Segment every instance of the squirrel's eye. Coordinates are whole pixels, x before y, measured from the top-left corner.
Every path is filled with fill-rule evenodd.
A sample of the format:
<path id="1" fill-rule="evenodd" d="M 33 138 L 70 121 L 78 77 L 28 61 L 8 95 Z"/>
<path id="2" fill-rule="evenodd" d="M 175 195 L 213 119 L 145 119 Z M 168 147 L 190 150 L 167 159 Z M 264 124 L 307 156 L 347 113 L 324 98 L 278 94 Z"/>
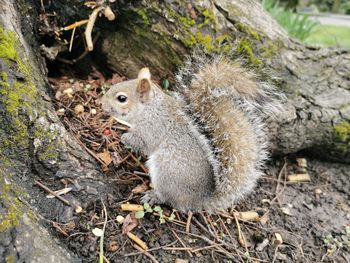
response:
<path id="1" fill-rule="evenodd" d="M 127 97 L 124 95 L 119 95 L 118 97 L 117 95 L 117 100 L 121 103 L 125 103 L 127 101 Z"/>

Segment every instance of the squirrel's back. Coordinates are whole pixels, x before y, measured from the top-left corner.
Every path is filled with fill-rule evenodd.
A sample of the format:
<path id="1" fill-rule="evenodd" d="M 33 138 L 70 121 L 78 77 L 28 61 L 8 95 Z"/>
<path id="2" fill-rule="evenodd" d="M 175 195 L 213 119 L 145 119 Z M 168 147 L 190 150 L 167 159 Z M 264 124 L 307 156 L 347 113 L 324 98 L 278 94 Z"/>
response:
<path id="1" fill-rule="evenodd" d="M 234 63 L 221 58 L 216 58 L 210 60 L 188 61 L 187 66 L 182 69 L 177 76 L 181 91 L 189 106 L 190 115 L 195 116 L 199 127 L 203 127 L 202 132 L 206 134 L 209 142 L 214 151 L 216 160 L 213 166 L 218 166 L 215 176 L 215 197 L 206 204 L 206 209 L 211 210 L 219 207 L 223 208 L 228 207 L 248 193 L 255 185 L 257 180 L 262 173 L 262 167 L 267 158 L 267 139 L 263 131 L 264 127 L 261 115 L 261 108 L 267 109 L 274 109 L 274 100 L 268 97 L 269 91 L 264 83 L 259 83 L 255 74 Z"/>

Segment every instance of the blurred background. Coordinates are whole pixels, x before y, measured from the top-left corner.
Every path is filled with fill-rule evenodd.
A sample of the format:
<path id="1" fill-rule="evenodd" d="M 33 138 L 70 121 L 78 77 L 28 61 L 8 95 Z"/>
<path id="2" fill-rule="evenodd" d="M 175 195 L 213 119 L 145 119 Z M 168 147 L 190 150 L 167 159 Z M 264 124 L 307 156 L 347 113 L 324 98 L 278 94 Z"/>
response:
<path id="1" fill-rule="evenodd" d="M 266 0 L 262 1 L 264 7 L 290 35 L 309 45 L 325 47 L 335 47 L 339 48 L 350 49 L 350 0 Z"/>

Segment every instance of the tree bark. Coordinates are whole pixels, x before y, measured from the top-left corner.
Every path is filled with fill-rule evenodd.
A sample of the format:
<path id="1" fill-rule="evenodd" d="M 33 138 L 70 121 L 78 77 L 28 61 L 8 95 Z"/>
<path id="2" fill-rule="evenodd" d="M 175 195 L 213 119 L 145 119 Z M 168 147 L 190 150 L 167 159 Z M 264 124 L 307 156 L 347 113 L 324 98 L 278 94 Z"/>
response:
<path id="1" fill-rule="evenodd" d="M 64 223 L 73 217 L 73 212 L 76 205 L 84 207 L 88 204 L 90 200 L 95 200 L 102 195 L 112 191 L 110 184 L 104 177 L 94 159 L 88 155 L 63 127 L 55 113 L 48 92 L 44 60 L 38 54 L 38 46 L 32 34 L 36 16 L 31 12 L 35 12 L 34 7 L 25 15 L 19 13 L 16 9 L 27 2 L 19 2 L 17 7 L 11 0 L 0 0 L 0 139 L 0 262 L 20 262 L 24 261 L 41 262 L 77 262 L 76 258 L 63 248 L 57 245 L 38 219 L 42 214 L 47 219 L 55 219 Z M 72 205 L 68 206 L 57 200 L 45 198 L 46 193 L 34 185 L 34 180 L 44 180 L 46 184 L 54 185 L 55 190 L 59 184 L 59 180 L 64 178 L 72 181 L 74 185 L 73 190 L 66 197 Z"/>

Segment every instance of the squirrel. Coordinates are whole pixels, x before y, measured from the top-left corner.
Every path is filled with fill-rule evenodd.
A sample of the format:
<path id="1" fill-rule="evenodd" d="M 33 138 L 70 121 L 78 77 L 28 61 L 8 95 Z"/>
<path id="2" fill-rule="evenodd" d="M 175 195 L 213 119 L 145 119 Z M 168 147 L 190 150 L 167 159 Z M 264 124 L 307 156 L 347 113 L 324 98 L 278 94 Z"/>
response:
<path id="1" fill-rule="evenodd" d="M 147 165 L 154 189 L 146 192 L 142 198 L 142 202 L 165 204 L 184 212 L 212 211 L 216 209 L 230 207 L 253 189 L 257 180 L 262 174 L 262 169 L 267 157 L 267 141 L 264 131 L 263 114 L 268 115 L 267 109 L 274 109 L 278 102 L 272 95 L 274 91 L 265 83 L 257 80 L 257 76 L 252 72 L 225 58 L 204 58 L 196 59 L 190 58 L 176 75 L 177 91 L 170 96 L 151 80 L 151 75 L 148 68 L 141 69 L 136 79 L 124 81 L 111 87 L 101 99 L 102 109 L 119 121 L 129 126 L 129 130 L 120 137 L 122 143 L 148 156 Z"/>

